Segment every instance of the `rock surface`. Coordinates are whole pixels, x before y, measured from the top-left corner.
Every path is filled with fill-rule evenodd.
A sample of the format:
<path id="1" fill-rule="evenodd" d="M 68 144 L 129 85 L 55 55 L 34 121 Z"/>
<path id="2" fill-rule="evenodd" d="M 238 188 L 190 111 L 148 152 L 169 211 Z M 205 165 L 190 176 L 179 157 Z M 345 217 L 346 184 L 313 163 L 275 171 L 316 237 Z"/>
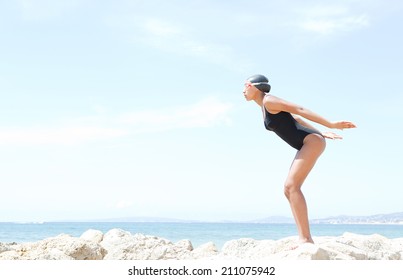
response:
<path id="1" fill-rule="evenodd" d="M 257 240 L 246 238 L 226 242 L 220 252 L 212 242 L 206 243 L 194 249 L 190 240 L 182 240 L 175 243 L 162 238 L 140 234 L 135 234 L 119 229 L 113 229 L 104 234 L 96 230 L 88 230 L 78 238 L 64 234 L 37 242 L 17 244 L 13 243 L 7 244 L 0 243 L 0 260 L 130 260 L 156 260 L 179 259 L 234 260 L 238 259 L 309 260 L 403 260 L 403 238 L 388 239 L 380 235 L 361 235 L 346 233 L 338 237 L 314 237 L 316 244 L 305 244 L 299 245 L 295 236 L 279 240 Z"/>
<path id="2" fill-rule="evenodd" d="M 0 254 L 0 259 L 13 260 L 102 260 L 106 254 L 106 250 L 97 243 L 79 238 L 72 237 L 62 233 L 61 235 L 43 240 L 38 242 L 30 243 L 26 243 L 8 246 L 4 252 Z"/>

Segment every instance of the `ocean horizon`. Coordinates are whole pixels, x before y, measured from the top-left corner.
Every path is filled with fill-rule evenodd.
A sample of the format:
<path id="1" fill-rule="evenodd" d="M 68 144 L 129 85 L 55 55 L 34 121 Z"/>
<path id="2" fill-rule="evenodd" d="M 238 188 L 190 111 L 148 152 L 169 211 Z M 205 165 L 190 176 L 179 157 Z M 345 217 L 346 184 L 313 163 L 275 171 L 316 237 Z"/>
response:
<path id="1" fill-rule="evenodd" d="M 17 243 L 34 242 L 62 234 L 68 234 L 74 237 L 79 237 L 86 231 L 90 229 L 99 230 L 105 234 L 110 230 L 116 228 L 122 229 L 136 235 L 136 233 L 164 238 L 172 242 L 176 242 L 180 240 L 187 239 L 191 241 L 195 248 L 207 242 L 213 242 L 220 250 L 226 241 L 243 238 L 250 238 L 258 240 L 277 240 L 293 236 L 297 236 L 297 230 L 295 224 L 289 223 L 243 223 L 232 222 L 228 223 L 222 222 L 120 222 L 31 222 L 27 223 L 21 222 L 0 222 L 0 243 Z M 311 230 L 313 237 L 318 236 L 339 236 L 347 232 L 364 235 L 378 234 L 391 239 L 403 237 L 403 224 L 322 224 L 318 223 L 316 224 L 311 224 Z"/>

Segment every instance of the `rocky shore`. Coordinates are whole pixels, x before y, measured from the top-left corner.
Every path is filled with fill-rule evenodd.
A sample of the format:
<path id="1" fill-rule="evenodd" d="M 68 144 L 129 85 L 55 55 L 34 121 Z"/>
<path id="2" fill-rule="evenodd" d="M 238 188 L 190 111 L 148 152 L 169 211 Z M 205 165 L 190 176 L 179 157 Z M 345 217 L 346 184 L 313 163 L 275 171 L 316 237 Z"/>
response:
<path id="1" fill-rule="evenodd" d="M 298 245 L 296 236 L 278 240 L 256 240 L 245 238 L 226 242 L 220 251 L 211 241 L 194 249 L 190 240 L 182 240 L 175 243 L 162 238 L 140 234 L 134 234 L 118 229 L 113 229 L 105 233 L 95 230 L 88 230 L 79 237 L 74 237 L 64 234 L 37 242 L 17 244 L 13 243 L 0 243 L 0 260 L 161 260 L 176 259 L 235 260 L 239 259 L 260 260 L 264 259 L 283 260 L 403 260 L 403 238 L 389 239 L 380 235 L 359 235 L 351 233 L 347 233 L 337 237 L 314 237 L 316 244 L 303 244 L 294 249 Z"/>

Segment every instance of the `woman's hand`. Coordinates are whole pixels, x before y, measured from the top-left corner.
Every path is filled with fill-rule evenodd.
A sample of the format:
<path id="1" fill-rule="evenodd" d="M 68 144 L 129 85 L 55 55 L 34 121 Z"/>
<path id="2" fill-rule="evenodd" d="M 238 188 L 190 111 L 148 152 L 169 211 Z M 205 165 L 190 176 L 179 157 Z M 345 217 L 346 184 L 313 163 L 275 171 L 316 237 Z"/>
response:
<path id="1" fill-rule="evenodd" d="M 340 130 L 351 128 L 356 128 L 356 125 L 354 123 L 347 121 L 336 121 L 338 122 L 333 122 L 331 126 L 331 128 L 338 129 L 342 129 Z"/>
<path id="2" fill-rule="evenodd" d="M 325 132 L 321 134 L 323 135 L 322 136 L 325 138 L 332 139 L 332 140 L 339 139 L 343 139 L 343 137 L 335 133 L 331 132 Z"/>
<path id="3" fill-rule="evenodd" d="M 356 126 L 354 123 L 347 121 L 338 121 L 336 122 L 332 122 L 330 128 L 339 129 L 344 130 L 342 129 L 356 128 Z M 322 136 L 329 139 L 343 139 L 343 137 L 335 133 L 331 132 L 326 132 L 322 133 Z"/>

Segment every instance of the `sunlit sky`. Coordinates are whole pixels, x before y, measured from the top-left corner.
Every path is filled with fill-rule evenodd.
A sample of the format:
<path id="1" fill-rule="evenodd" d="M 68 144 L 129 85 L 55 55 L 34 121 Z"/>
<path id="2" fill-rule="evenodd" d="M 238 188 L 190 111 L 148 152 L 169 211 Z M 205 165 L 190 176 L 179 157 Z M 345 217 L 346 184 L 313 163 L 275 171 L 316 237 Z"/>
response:
<path id="1" fill-rule="evenodd" d="M 356 123 L 358 129 L 341 131 L 342 141 L 329 141 L 325 152 L 303 186 L 311 219 L 339 215 L 368 215 L 403 211 L 402 153 L 403 63 L 403 2 L 397 0 L 283 1 L 266 0 L 228 1 L 194 0 L 105 1 L 85 0 L 8 0 L 0 3 L 0 221 L 42 221 L 96 219 L 141 216 L 213 221 L 226 220 L 250 220 L 279 215 L 291 217 L 289 206 L 283 194 L 283 183 L 296 151 L 264 128 L 261 111 L 253 102 L 246 102 L 242 94 L 245 78 L 257 73 L 266 74 L 272 86 L 272 94 L 306 107 L 331 120 L 348 120 Z"/>

